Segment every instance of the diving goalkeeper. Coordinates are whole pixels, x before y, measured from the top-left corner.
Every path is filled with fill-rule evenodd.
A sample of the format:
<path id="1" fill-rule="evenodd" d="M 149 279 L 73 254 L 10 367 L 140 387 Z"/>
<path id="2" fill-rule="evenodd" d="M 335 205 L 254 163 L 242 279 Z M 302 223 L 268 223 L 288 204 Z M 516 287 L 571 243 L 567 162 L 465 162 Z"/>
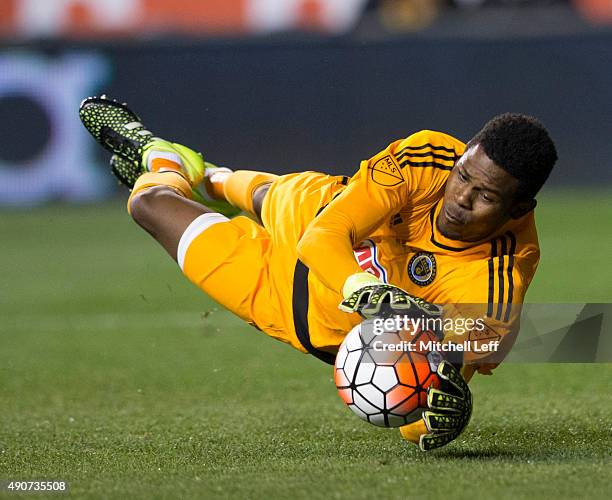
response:
<path id="1" fill-rule="evenodd" d="M 154 137 L 127 106 L 104 97 L 84 99 L 79 114 L 88 131 L 113 154 L 111 164 L 114 174 L 131 189 L 127 212 L 160 243 L 194 284 L 230 311 L 267 334 L 331 364 L 346 333 L 366 316 L 376 314 L 384 301 L 396 308 L 414 308 L 426 315 L 436 314 L 435 304 L 482 304 L 486 327 L 460 336 L 449 333 L 444 342 L 500 343 L 497 356 L 474 349 L 460 359 L 463 377 L 468 380 L 477 371 L 488 375 L 501 360 L 499 353 L 507 353 L 518 333 L 521 305 L 540 258 L 534 218 L 535 197 L 557 160 L 555 146 L 544 126 L 534 118 L 518 114 L 503 114 L 492 119 L 466 144 L 447 134 L 425 130 L 396 141 L 361 165 L 351 178 L 307 172 L 279 176 L 262 172 L 232 170 L 206 163 L 200 154 L 184 146 Z M 471 414 L 471 397 L 468 393 L 461 405 L 464 418 L 453 419 L 456 428 L 436 428 L 436 419 L 424 419 L 400 429 L 403 436 L 427 450 L 445 444 L 460 434 Z M 251 215 L 228 218 L 210 208 L 222 200 Z M 441 377 L 451 378 L 457 374 L 448 362 L 439 367 Z"/>

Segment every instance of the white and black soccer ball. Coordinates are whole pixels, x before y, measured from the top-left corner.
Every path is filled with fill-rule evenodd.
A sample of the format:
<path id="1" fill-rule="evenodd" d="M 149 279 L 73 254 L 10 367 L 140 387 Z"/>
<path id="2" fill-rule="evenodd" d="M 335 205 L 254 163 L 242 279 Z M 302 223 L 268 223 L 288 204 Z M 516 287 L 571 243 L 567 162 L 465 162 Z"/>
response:
<path id="1" fill-rule="evenodd" d="M 438 388 L 441 383 L 436 371 L 442 357 L 437 351 L 430 349 L 438 339 L 434 332 L 422 330 L 410 331 L 398 329 L 376 333 L 372 319 L 363 322 L 356 326 L 348 333 L 340 347 L 335 362 L 334 379 L 340 395 L 343 400 L 354 413 L 364 420 L 381 427 L 399 427 L 413 422 L 419 419 L 426 408 L 427 390 L 430 386 Z"/>

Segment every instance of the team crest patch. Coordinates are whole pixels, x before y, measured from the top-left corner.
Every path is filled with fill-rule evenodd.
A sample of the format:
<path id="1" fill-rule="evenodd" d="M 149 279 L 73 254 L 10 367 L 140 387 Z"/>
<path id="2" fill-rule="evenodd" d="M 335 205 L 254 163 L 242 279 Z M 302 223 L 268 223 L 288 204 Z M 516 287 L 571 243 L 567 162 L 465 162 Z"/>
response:
<path id="1" fill-rule="evenodd" d="M 408 273 L 411 280 L 416 284 L 420 286 L 426 286 L 434 281 L 436 274 L 436 261 L 434 255 L 428 252 L 419 252 L 410 259 L 408 266 Z"/>
<path id="2" fill-rule="evenodd" d="M 377 160 L 371 167 L 371 177 L 374 182 L 382 186 L 389 187 L 395 186 L 404 182 L 404 179 L 400 167 L 390 154 Z"/>

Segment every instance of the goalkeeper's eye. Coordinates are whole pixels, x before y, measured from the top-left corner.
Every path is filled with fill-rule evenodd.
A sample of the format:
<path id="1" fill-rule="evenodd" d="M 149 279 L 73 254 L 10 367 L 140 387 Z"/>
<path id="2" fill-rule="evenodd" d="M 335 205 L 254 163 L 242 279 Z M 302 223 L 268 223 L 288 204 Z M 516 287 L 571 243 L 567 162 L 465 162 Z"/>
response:
<path id="1" fill-rule="evenodd" d="M 487 193 L 485 192 L 481 192 L 480 196 L 484 201 L 488 203 L 492 203 L 495 202 L 495 199 Z"/>

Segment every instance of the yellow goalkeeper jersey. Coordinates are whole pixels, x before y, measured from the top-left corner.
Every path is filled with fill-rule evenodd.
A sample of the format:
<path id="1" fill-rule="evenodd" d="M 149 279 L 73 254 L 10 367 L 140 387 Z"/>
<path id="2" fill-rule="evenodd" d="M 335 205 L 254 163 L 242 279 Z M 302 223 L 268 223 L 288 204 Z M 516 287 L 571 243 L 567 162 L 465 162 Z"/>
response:
<path id="1" fill-rule="evenodd" d="M 316 348 L 328 351 L 339 345 L 347 331 L 337 310 L 330 309 L 341 297 L 341 291 L 346 278 L 354 273 L 366 270 L 382 279 L 430 302 L 448 306 L 446 314 L 484 317 L 486 327 L 447 335 L 446 340 L 456 342 L 470 341 L 478 352 L 465 352 L 464 362 L 491 360 L 494 366 L 501 356 L 493 356 L 480 344 L 501 343 L 495 347 L 500 353 L 507 353 L 517 333 L 520 307 L 539 261 L 539 249 L 533 211 L 520 219 L 510 221 L 485 240 L 473 243 L 450 240 L 438 232 L 436 222 L 448 175 L 465 149 L 465 144 L 447 134 L 425 130 L 393 143 L 370 159 L 363 162 L 344 190 L 331 201 L 308 226 L 298 245 L 298 255 L 309 271 L 310 301 L 308 315 L 309 342 Z M 352 324 L 359 321 L 347 314 Z M 462 308 L 456 304 L 474 304 Z"/>
<path id="2" fill-rule="evenodd" d="M 361 321 L 359 314 L 348 314 L 338 310 L 344 281 L 353 273 L 366 271 L 423 299 L 445 306 L 446 315 L 486 318 L 485 329 L 448 331 L 445 340 L 460 343 L 466 341 L 480 343 L 500 342 L 497 352 L 507 352 L 518 330 L 519 308 L 537 266 L 539 253 L 533 213 L 509 222 L 484 241 L 468 243 L 447 239 L 437 231 L 436 222 L 448 175 L 466 147 L 461 141 L 440 132 L 421 131 L 391 145 L 362 164 L 351 179 L 310 172 L 281 176 L 272 183 L 262 206 L 262 226 L 243 216 L 217 223 L 194 221 L 181 241 L 184 256 L 181 266 L 190 280 L 225 307 L 269 335 L 328 362 L 333 362 L 335 352 L 349 330 Z M 478 361 L 480 372 L 488 369 L 484 362 L 495 364 L 500 360 L 482 350 L 465 352 L 464 362 Z"/>

